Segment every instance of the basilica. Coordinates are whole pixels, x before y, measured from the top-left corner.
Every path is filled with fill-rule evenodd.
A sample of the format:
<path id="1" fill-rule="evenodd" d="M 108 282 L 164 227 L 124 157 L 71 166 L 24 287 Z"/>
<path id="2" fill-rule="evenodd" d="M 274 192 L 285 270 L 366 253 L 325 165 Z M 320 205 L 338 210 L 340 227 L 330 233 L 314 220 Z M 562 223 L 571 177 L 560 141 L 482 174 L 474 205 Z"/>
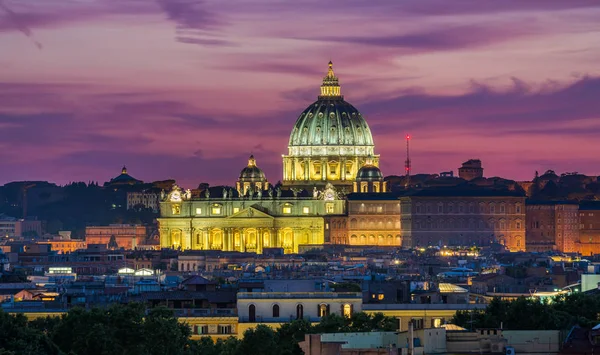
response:
<path id="1" fill-rule="evenodd" d="M 406 183 L 392 193 L 379 168 L 379 161 L 371 131 L 364 116 L 342 96 L 339 80 L 330 61 L 318 98 L 301 113 L 291 128 L 287 154 L 283 156 L 283 183 L 274 186 L 268 180 L 254 156 L 250 156 L 233 187 L 207 188 L 199 194 L 176 186 L 160 195 L 159 231 L 161 247 L 182 250 L 217 250 L 261 253 L 270 248 L 283 249 L 285 253 L 298 253 L 328 244 L 398 248 L 413 248 L 427 246 L 485 246 L 495 242 L 512 251 L 525 250 L 525 195 L 514 189 L 482 188 L 461 177 L 453 186 L 443 187 L 444 177 L 436 181 L 437 189 Z M 470 180 L 482 179 L 481 172 Z"/>
<path id="2" fill-rule="evenodd" d="M 283 156 L 283 185 L 275 187 L 269 183 L 264 173 L 258 166 L 254 156 L 250 156 L 247 166 L 242 169 L 234 188 L 224 188 L 220 191 L 207 190 L 199 196 L 193 196 L 191 191 L 174 186 L 172 190 L 161 194 L 159 226 L 161 247 L 185 250 L 218 250 L 262 253 L 265 248 L 282 248 L 285 253 L 295 253 L 331 242 L 347 243 L 346 237 L 338 232 L 346 223 L 339 219 L 348 214 L 347 195 L 354 192 L 386 194 L 387 186 L 379 167 L 379 156 L 375 154 L 373 138 L 364 116 L 342 96 L 339 81 L 333 70 L 333 64 L 329 61 L 327 74 L 323 79 L 318 99 L 303 111 L 292 128 L 288 148 L 288 154 Z M 356 244 L 368 243 L 400 247 L 399 224 L 399 201 L 395 203 L 386 203 L 385 221 L 391 230 L 395 230 L 376 240 L 355 240 Z"/>

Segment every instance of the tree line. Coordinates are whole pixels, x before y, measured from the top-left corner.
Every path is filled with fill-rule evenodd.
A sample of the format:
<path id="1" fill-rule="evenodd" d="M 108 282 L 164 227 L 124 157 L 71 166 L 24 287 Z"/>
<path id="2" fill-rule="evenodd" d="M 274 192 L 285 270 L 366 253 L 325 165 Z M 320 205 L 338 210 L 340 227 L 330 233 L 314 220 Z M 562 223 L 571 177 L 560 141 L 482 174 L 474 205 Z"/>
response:
<path id="1" fill-rule="evenodd" d="M 485 310 L 463 311 L 458 311 L 453 318 L 452 323 L 469 329 L 486 328 L 501 328 L 511 330 L 566 330 L 575 325 L 590 328 L 600 323 L 600 296 L 587 294 L 579 292 L 559 296 L 542 300 L 531 298 L 521 297 L 513 301 L 502 300 L 496 297 L 492 300 Z"/>
<path id="2" fill-rule="evenodd" d="M 245 331 L 242 339 L 231 337 L 214 342 L 210 337 L 204 337 L 198 340 L 192 340 L 190 326 L 178 321 L 172 310 L 165 308 L 154 308 L 147 311 L 144 305 L 132 303 L 125 305 L 116 304 L 106 308 L 94 308 L 90 309 L 76 308 L 59 317 L 48 317 L 29 320 L 23 314 L 11 315 L 0 311 L 0 355 L 161 355 L 165 354 L 176 355 L 242 355 L 247 354 L 270 355 L 280 354 L 297 355 L 303 354 L 298 344 L 308 333 L 366 332 L 371 331 L 392 331 L 396 329 L 396 320 L 380 313 L 372 315 L 364 313 L 355 313 L 349 318 L 333 314 L 322 318 L 320 323 L 313 325 L 304 320 L 297 320 L 284 324 L 276 330 L 265 325 L 261 325 Z"/>

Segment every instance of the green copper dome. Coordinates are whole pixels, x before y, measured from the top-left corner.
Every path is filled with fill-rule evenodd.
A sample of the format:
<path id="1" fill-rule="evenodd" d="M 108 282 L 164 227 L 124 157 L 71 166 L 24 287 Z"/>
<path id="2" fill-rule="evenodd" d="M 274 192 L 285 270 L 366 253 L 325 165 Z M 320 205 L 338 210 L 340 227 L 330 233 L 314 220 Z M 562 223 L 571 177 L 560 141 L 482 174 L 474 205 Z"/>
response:
<path id="1" fill-rule="evenodd" d="M 366 165 L 359 169 L 356 179 L 357 182 L 366 181 L 383 181 L 383 176 L 381 171 L 378 167 L 371 165 Z"/>
<path id="2" fill-rule="evenodd" d="M 249 159 L 248 165 L 240 172 L 239 180 L 245 182 L 262 182 L 267 180 L 264 173 L 261 169 L 256 166 L 256 160 L 252 154 Z"/>
<path id="3" fill-rule="evenodd" d="M 369 128 L 361 113 L 353 106 L 344 100 L 340 92 L 338 78 L 334 75 L 331 62 L 330 61 L 328 74 L 324 77 L 319 98 L 302 112 L 296 122 L 290 136 L 289 146 L 320 146 L 324 145 L 337 146 L 374 146 L 373 139 Z"/>

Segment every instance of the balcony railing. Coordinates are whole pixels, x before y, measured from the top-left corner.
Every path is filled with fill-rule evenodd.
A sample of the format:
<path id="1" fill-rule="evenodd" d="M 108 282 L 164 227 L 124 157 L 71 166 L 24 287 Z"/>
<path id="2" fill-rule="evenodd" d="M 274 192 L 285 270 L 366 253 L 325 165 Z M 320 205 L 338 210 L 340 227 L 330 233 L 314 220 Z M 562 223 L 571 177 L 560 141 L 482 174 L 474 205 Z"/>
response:
<path id="1" fill-rule="evenodd" d="M 241 316 L 237 319 L 239 323 L 283 323 L 290 322 L 297 319 L 295 316 L 285 317 L 264 317 L 257 315 L 254 319 L 250 319 L 250 317 L 246 316 Z M 319 317 L 312 317 L 306 316 L 302 319 L 309 322 L 314 323 L 320 322 L 321 318 Z"/>
<path id="2" fill-rule="evenodd" d="M 237 299 L 344 299 L 342 298 L 358 299 L 362 299 L 362 293 L 352 292 L 282 292 L 237 292 Z"/>

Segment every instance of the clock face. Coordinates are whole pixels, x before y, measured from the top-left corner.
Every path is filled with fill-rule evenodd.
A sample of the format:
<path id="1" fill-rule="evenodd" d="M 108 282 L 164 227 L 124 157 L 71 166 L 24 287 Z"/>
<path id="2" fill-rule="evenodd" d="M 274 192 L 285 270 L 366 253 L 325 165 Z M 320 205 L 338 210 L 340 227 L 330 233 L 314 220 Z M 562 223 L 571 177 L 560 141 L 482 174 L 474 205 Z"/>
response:
<path id="1" fill-rule="evenodd" d="M 331 190 L 325 192 L 325 200 L 332 200 L 334 199 L 334 195 L 333 191 L 329 191 Z"/>
<path id="2" fill-rule="evenodd" d="M 179 191 L 173 191 L 171 194 L 170 200 L 173 201 L 177 202 L 181 201 L 181 195 Z"/>

